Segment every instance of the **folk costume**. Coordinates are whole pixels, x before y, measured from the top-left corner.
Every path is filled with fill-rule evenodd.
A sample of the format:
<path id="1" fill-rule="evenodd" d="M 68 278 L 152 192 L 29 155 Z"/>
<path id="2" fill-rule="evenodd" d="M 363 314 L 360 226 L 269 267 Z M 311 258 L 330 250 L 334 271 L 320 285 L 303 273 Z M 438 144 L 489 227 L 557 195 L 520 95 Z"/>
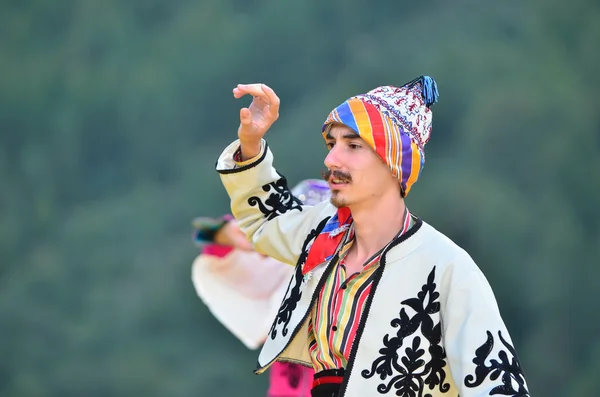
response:
<path id="1" fill-rule="evenodd" d="M 256 251 L 295 267 L 293 275 L 258 358 L 256 373 L 262 373 L 276 362 L 292 362 L 315 368 L 312 396 L 318 397 L 365 397 L 389 395 L 408 397 L 472 397 L 495 396 L 529 397 L 526 382 L 511 339 L 501 316 L 492 290 L 487 280 L 468 253 L 430 225 L 407 210 L 402 228 L 391 242 L 365 264 L 363 272 L 353 275 L 344 274 L 344 256 L 353 242 L 353 221 L 349 208 L 336 208 L 327 201 L 311 207 L 303 205 L 288 189 L 286 179 L 273 168 L 273 155 L 263 139 L 260 155 L 241 162 L 238 140 L 229 145 L 218 158 L 216 168 L 231 199 L 232 212 L 242 230 L 251 238 Z M 324 136 L 332 124 L 339 123 L 351 128 L 375 151 L 398 179 L 403 197 L 408 194 L 421 173 L 424 163 L 424 147 L 430 137 L 432 121 L 431 105 L 438 99 L 436 83 L 430 77 L 422 76 L 400 87 L 384 86 L 346 100 L 329 114 L 322 128 Z"/>

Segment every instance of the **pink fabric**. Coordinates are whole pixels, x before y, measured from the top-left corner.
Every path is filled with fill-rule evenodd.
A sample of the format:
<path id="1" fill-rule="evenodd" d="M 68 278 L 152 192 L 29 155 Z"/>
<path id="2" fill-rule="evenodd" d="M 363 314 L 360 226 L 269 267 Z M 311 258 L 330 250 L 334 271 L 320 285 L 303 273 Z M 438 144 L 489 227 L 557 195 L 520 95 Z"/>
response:
<path id="1" fill-rule="evenodd" d="M 269 368 L 269 387 L 267 397 L 310 397 L 310 391 L 312 387 L 313 377 L 314 373 L 312 368 L 308 368 L 298 364 L 284 363 L 276 362 Z"/>
<path id="2" fill-rule="evenodd" d="M 230 253 L 233 249 L 233 247 L 211 243 L 212 244 L 207 244 L 202 250 L 202 254 L 210 255 L 219 257 L 223 257 Z"/>

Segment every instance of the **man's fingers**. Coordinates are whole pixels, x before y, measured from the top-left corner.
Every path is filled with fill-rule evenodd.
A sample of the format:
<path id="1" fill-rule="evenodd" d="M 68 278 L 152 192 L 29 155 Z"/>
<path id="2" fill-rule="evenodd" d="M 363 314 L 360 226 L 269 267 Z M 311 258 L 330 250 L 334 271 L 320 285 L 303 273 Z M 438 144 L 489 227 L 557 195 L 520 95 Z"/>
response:
<path id="1" fill-rule="evenodd" d="M 280 101 L 278 97 L 272 89 L 266 85 L 256 83 L 258 84 L 238 84 L 236 88 L 233 89 L 234 98 L 240 98 L 246 95 L 250 95 L 255 98 L 250 108 L 256 107 L 259 114 L 254 117 L 264 117 L 270 123 L 272 123 L 279 118 L 279 111 Z M 243 126 L 249 126 L 252 122 L 252 114 L 248 108 L 244 108 L 240 110 L 240 121 Z M 256 101 L 260 98 L 260 102 Z"/>
<path id="2" fill-rule="evenodd" d="M 235 98 L 240 98 L 245 95 L 250 95 L 254 97 L 261 97 L 264 101 L 268 103 L 269 99 L 266 93 L 261 88 L 262 84 L 239 84 L 233 91 Z"/>
<path id="3" fill-rule="evenodd" d="M 267 97 L 267 103 L 269 104 L 270 108 L 270 114 L 274 119 L 278 118 L 280 101 L 278 97 L 275 93 L 274 90 L 267 86 L 268 85 L 261 84 L 261 89 Z"/>
<path id="4" fill-rule="evenodd" d="M 247 95 L 258 96 L 253 94 L 254 90 L 249 90 L 245 88 L 241 85 L 239 85 L 239 86 L 233 89 L 234 98 L 238 99 L 246 95 Z"/>

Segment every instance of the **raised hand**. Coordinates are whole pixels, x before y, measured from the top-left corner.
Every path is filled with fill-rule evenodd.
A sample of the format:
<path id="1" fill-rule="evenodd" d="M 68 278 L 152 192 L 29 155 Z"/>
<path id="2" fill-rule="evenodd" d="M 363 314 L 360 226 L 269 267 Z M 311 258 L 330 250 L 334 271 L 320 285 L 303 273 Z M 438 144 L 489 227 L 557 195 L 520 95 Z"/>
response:
<path id="1" fill-rule="evenodd" d="M 240 98 L 246 95 L 251 95 L 253 100 L 249 107 L 240 109 L 240 125 L 238 131 L 238 137 L 240 141 L 242 156 L 244 160 L 254 157 L 260 153 L 260 141 L 274 122 L 279 118 L 279 108 L 280 100 L 271 88 L 263 84 L 239 84 L 233 90 L 234 98 Z"/>

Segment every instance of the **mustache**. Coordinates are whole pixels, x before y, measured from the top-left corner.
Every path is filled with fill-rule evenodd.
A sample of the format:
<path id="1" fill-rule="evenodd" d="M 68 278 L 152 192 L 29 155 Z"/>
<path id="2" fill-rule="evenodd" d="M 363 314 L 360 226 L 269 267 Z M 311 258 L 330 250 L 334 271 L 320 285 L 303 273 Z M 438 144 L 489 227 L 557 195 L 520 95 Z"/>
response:
<path id="1" fill-rule="evenodd" d="M 333 170 L 333 171 L 328 169 L 328 170 L 321 173 L 322 177 L 325 181 L 329 181 L 332 177 L 335 179 L 339 179 L 344 182 L 351 182 L 352 178 L 350 174 L 342 171 L 337 170 Z"/>

